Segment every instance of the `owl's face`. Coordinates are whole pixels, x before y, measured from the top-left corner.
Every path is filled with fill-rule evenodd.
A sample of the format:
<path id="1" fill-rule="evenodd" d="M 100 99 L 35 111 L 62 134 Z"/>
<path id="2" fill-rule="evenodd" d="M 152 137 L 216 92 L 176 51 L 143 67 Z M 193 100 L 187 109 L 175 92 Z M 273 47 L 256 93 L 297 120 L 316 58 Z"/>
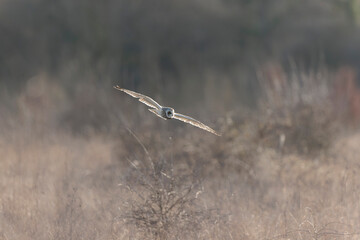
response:
<path id="1" fill-rule="evenodd" d="M 162 116 L 168 119 L 169 119 L 173 118 L 174 114 L 174 110 L 173 108 L 165 107 L 163 109 L 164 116 Z"/>

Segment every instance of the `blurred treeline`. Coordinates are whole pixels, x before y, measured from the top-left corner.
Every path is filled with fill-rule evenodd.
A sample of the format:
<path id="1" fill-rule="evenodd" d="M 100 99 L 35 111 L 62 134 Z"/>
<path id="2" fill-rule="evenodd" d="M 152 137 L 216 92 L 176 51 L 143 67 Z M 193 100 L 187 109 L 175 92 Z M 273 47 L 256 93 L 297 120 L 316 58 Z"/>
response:
<path id="1" fill-rule="evenodd" d="M 237 105 L 239 102 L 251 105 L 256 97 L 256 70 L 266 62 L 275 61 L 287 66 L 292 61 L 302 64 L 304 69 L 316 68 L 319 63 L 325 63 L 331 70 L 343 65 L 352 65 L 356 68 L 360 58 L 360 0 L 181 0 L 103 0 L 0 0 L 0 77 L 1 85 L 11 92 L 39 73 L 45 72 L 61 83 L 71 93 L 74 83 L 89 82 L 100 89 L 110 89 L 112 83 L 140 91 L 146 89 L 146 93 L 160 94 L 166 98 L 174 97 L 175 101 L 181 98 L 186 103 L 193 101 L 207 101 L 215 92 L 217 97 L 223 99 L 223 104 Z"/>

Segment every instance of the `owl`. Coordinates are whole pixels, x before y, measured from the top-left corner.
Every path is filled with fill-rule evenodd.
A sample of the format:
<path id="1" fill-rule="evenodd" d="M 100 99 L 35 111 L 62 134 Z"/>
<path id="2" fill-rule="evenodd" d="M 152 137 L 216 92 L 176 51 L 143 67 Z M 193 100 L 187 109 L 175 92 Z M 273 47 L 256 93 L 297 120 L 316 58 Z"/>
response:
<path id="1" fill-rule="evenodd" d="M 122 91 L 135 98 L 139 99 L 139 101 L 150 107 L 149 111 L 153 113 L 157 116 L 165 120 L 172 119 L 176 119 L 192 125 L 207 131 L 218 136 L 222 136 L 214 130 L 208 126 L 193 118 L 179 113 L 176 113 L 174 109 L 170 107 L 164 107 L 157 103 L 156 101 L 149 97 L 145 95 L 129 90 L 122 88 L 118 86 L 114 86 L 115 89 Z"/>

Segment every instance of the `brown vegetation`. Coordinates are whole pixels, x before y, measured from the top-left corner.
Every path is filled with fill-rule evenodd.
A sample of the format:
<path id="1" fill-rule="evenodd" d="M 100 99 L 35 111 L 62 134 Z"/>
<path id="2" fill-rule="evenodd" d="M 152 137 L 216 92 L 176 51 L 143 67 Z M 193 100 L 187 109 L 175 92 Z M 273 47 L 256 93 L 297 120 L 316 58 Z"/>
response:
<path id="1" fill-rule="evenodd" d="M 334 94 L 333 99 L 334 103 L 339 110 L 339 113 L 343 119 L 349 122 L 353 125 L 358 125 L 360 121 L 360 89 L 357 83 L 357 73 L 354 68 L 348 67 L 342 67 L 337 71 L 336 76 L 334 87 Z"/>
<path id="2" fill-rule="evenodd" d="M 66 0 L 0 0 L 0 240 L 20 239 L 246 239 L 360 239 L 360 208 L 359 149 L 360 93 L 356 66 L 360 60 L 359 49 L 360 23 L 359 0 L 172 0 L 137 1 L 133 0 L 80 1 Z M 111 87 L 116 84 L 152 96 L 158 101 L 197 118 L 222 133 L 222 137 L 216 137 L 201 130 L 176 121 L 163 121 L 150 113 L 134 99 L 120 94 Z"/>
<path id="3" fill-rule="evenodd" d="M 1 120 L 0 155 L 0 239 L 351 239 L 359 239 L 360 206 L 359 151 L 360 134 L 341 135 L 343 122 L 334 116 L 334 111 L 328 101 L 332 96 L 331 74 L 323 69 L 307 75 L 301 72 L 288 74 L 278 66 L 266 65 L 263 75 L 259 74 L 259 82 L 266 87 L 267 80 L 272 87 L 265 88 L 257 111 L 228 113 L 218 121 L 223 137 L 219 138 L 195 128 L 153 118 L 136 101 L 127 103 L 107 100 L 103 94 L 99 105 L 93 107 L 91 99 L 84 97 L 70 104 L 62 89 L 42 74 L 42 80 L 31 80 L 37 84 L 34 93 L 31 86 L 24 87 L 21 95 L 12 98 L 18 105 L 18 111 L 7 111 Z M 106 110 L 101 109 L 109 126 L 101 128 L 98 121 L 91 122 L 84 121 L 87 126 L 84 131 L 75 131 L 80 122 L 76 119 L 71 123 L 71 116 L 79 111 L 95 111 L 106 102 L 110 104 Z M 124 114 L 118 109 L 126 109 L 130 105 L 134 113 Z M 336 74 L 335 92 L 342 89 Z M 148 120 L 143 122 L 137 119 L 142 115 Z M 91 92 L 92 86 L 88 85 L 85 90 Z M 44 117 L 38 119 L 40 110 Z M 94 113 L 83 117 L 98 116 Z M 138 117 L 131 121 L 132 114 Z"/>

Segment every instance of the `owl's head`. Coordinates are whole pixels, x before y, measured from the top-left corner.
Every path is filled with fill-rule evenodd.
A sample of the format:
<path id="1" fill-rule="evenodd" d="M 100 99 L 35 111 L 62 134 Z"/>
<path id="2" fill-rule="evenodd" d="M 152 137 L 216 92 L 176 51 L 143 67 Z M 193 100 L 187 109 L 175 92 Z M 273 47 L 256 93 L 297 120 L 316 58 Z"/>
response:
<path id="1" fill-rule="evenodd" d="M 163 107 L 164 114 L 165 112 L 165 117 L 169 119 L 173 118 L 174 114 L 174 110 L 173 108 L 165 107 L 164 109 Z"/>

